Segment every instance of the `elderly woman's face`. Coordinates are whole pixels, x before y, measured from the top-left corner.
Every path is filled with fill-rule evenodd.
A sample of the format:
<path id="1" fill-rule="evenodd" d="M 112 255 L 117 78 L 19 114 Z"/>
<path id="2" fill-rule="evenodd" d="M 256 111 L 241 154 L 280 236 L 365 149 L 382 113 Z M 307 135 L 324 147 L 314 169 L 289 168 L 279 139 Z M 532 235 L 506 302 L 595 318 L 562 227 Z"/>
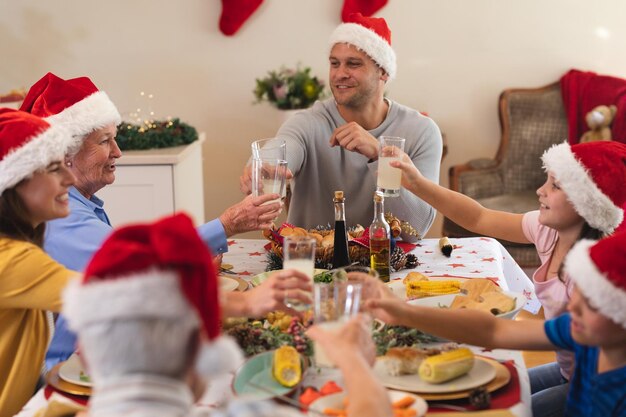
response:
<path id="1" fill-rule="evenodd" d="M 94 131 L 85 138 L 79 151 L 70 161 L 73 173 L 77 176 L 76 188 L 89 198 L 96 192 L 105 186 L 113 183 L 115 179 L 115 162 L 122 154 L 115 140 L 116 132 L 117 134 L 116 126 L 113 124 L 106 127 Z"/>

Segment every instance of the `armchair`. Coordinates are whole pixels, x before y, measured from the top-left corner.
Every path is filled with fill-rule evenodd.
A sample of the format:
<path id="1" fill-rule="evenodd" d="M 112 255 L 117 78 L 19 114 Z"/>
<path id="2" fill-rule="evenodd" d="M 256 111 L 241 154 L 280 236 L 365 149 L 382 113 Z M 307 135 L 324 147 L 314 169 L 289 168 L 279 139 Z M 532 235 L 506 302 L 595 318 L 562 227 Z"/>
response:
<path id="1" fill-rule="evenodd" d="M 460 192 L 471 197 L 487 208 L 517 213 L 524 213 L 538 208 L 536 190 L 545 180 L 540 158 L 544 151 L 553 144 L 563 142 L 568 136 L 568 124 L 562 99 L 560 84 L 556 82 L 545 87 L 529 89 L 509 89 L 502 92 L 499 98 L 499 112 L 502 135 L 499 148 L 494 159 L 483 158 L 470 161 L 464 164 L 452 166 L 449 171 L 450 189 Z M 527 267 L 539 266 L 540 262 L 533 245 L 501 241 L 520 266 Z M 443 228 L 443 235 L 454 237 L 477 236 L 444 217 Z"/>

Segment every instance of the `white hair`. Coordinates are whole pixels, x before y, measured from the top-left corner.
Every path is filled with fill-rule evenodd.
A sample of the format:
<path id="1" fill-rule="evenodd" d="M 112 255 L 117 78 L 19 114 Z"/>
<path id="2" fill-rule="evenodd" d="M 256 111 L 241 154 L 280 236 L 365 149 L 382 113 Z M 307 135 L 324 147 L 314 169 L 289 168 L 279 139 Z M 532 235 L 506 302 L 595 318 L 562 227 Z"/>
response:
<path id="1" fill-rule="evenodd" d="M 181 379 L 193 364 L 189 357 L 195 346 L 199 323 L 197 318 L 190 314 L 183 318 L 170 319 L 158 318 L 127 318 L 123 320 L 104 321 L 86 326 L 79 332 L 79 341 L 81 345 L 81 353 L 86 359 L 90 374 L 96 382 L 131 374 L 144 373 Z"/>

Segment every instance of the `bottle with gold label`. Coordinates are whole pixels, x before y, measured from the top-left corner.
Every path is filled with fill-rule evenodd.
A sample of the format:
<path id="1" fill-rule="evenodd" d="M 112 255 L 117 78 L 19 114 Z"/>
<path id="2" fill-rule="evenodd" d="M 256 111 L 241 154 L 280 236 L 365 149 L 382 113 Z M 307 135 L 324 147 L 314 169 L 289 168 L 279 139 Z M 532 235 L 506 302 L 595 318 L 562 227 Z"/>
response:
<path id="1" fill-rule="evenodd" d="M 345 217 L 345 200 L 343 191 L 335 191 L 333 200 L 334 204 L 335 214 L 334 245 L 333 251 L 332 268 L 338 268 L 350 265 L 351 261 L 349 255 L 347 233 Z"/>
<path id="2" fill-rule="evenodd" d="M 371 268 L 377 271 L 381 280 L 388 283 L 390 279 L 390 228 L 384 216 L 384 197 L 382 192 L 378 191 L 374 193 L 374 218 L 369 228 L 370 250 L 370 258 Z"/>

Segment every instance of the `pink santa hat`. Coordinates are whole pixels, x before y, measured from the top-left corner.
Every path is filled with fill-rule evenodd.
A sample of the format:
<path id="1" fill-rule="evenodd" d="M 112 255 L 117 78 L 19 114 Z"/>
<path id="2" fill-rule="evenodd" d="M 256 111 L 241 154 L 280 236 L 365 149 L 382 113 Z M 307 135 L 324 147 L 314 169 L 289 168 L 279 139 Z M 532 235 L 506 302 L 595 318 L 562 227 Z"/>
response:
<path id="1" fill-rule="evenodd" d="M 568 274 L 593 307 L 601 313 L 626 329 L 626 232 L 621 231 L 599 241 L 581 240 L 571 249 L 566 258 L 565 267 Z"/>
<path id="2" fill-rule="evenodd" d="M 25 112 L 3 107 L 0 111 L 0 195 L 6 190 L 13 187 L 36 171 L 47 167 L 51 162 L 62 161 L 72 140 L 71 136 L 65 128 L 58 126 L 52 126 L 43 119 Z"/>
<path id="3" fill-rule="evenodd" d="M 170 319 L 183 318 L 192 313 L 198 317 L 207 340 L 201 350 L 196 367 L 205 374 L 215 374 L 233 370 L 239 364 L 241 357 L 240 349 L 232 339 L 220 335 L 221 329 L 221 318 L 218 280 L 209 250 L 199 237 L 189 217 L 183 214 L 178 214 L 150 224 L 132 225 L 115 230 L 95 254 L 86 269 L 83 281 L 70 284 L 65 291 L 63 312 L 71 328 L 80 334 L 81 329 L 93 324 L 125 319 L 156 318 Z"/>
<path id="4" fill-rule="evenodd" d="M 610 141 L 602 141 L 571 145 L 566 142 L 553 146 L 544 153 L 542 157 L 544 169 L 553 174 L 556 179 L 579 215 L 584 218 L 589 225 L 607 234 L 612 233 L 620 224 L 624 217 L 623 207 L 626 202 L 626 188 L 624 184 L 626 180 L 626 144 Z"/>
<path id="5" fill-rule="evenodd" d="M 391 32 L 384 18 L 367 17 L 359 13 L 351 13 L 345 23 L 339 25 L 330 36 L 330 48 L 339 43 L 347 43 L 353 45 L 364 52 L 382 68 L 383 68 L 388 75 L 390 80 L 395 78 L 397 72 L 396 55 L 391 45 Z"/>
<path id="6" fill-rule="evenodd" d="M 93 131 L 112 124 L 118 125 L 121 121 L 121 117 L 116 107 L 105 92 L 99 90 L 93 82 L 87 77 L 82 77 L 65 80 L 51 73 L 47 73 L 29 89 L 20 109 L 43 118 L 52 124 L 61 124 L 68 127 L 73 135 L 77 136 L 77 140 L 81 140 L 86 135 Z"/>

